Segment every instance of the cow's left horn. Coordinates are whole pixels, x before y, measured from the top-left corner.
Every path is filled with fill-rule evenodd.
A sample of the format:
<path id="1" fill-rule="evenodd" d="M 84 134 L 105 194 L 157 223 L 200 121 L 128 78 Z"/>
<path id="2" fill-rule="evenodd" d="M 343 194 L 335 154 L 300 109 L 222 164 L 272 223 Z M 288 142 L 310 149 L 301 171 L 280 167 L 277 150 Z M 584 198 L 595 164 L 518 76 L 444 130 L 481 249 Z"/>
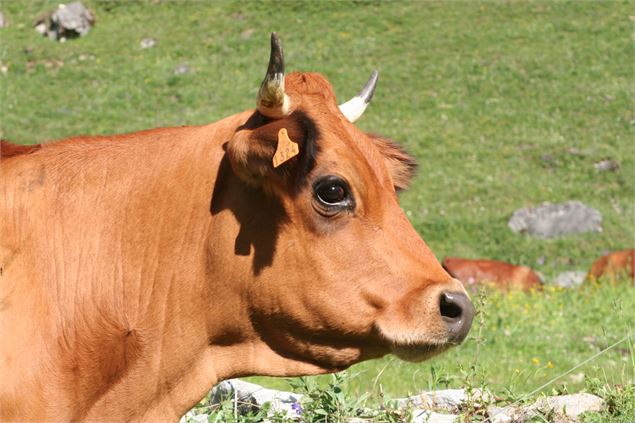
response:
<path id="1" fill-rule="evenodd" d="M 362 89 L 359 94 L 343 104 L 339 105 L 339 109 L 350 122 L 354 122 L 361 117 L 371 100 L 375 90 L 378 78 L 378 71 L 374 69 L 369 79 Z"/>
<path id="2" fill-rule="evenodd" d="M 262 83 L 258 94 L 257 105 L 258 111 L 263 115 L 272 118 L 280 118 L 289 114 L 290 108 L 290 101 L 284 90 L 284 62 L 283 53 L 279 37 L 274 31 L 271 35 L 271 48 L 270 59 L 266 75 Z"/>

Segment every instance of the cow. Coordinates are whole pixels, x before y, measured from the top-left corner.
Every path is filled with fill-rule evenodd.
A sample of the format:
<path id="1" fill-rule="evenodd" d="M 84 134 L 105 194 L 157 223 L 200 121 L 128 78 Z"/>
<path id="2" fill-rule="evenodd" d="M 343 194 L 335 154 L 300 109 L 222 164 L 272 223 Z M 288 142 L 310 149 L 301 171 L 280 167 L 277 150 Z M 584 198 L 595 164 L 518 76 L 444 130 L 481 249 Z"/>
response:
<path id="1" fill-rule="evenodd" d="M 526 291 L 535 290 L 540 290 L 542 287 L 542 281 L 540 276 L 530 268 L 525 266 L 519 266 L 500 261 L 484 259 L 468 259 L 452 257 L 445 257 L 441 264 L 445 270 L 453 277 L 462 281 L 465 286 L 482 285 L 504 290 L 522 290 Z"/>
<path id="2" fill-rule="evenodd" d="M 602 278 L 606 278 L 611 281 L 615 281 L 619 277 L 625 277 L 635 281 L 635 249 L 623 249 L 625 250 L 614 251 L 602 256 L 593 263 L 587 275 L 587 280 L 596 281 Z"/>
<path id="3" fill-rule="evenodd" d="M 273 33 L 268 70 L 259 91 L 255 108 L 208 125 L 154 129 L 124 135 L 74 137 L 39 146 L 19 147 L 5 142 L 3 149 L 11 154 L 2 159 L 0 191 L 0 420 L 59 421 L 176 421 L 217 383 L 225 379 L 253 375 L 289 376 L 334 373 L 361 361 L 390 354 L 414 362 L 424 360 L 464 341 L 475 311 L 461 283 L 448 275 L 401 211 L 396 193 L 409 185 L 415 162 L 401 147 L 385 138 L 366 134 L 352 124 L 368 106 L 378 79 L 375 71 L 359 95 L 338 107 L 331 85 L 319 73 L 285 73 L 280 39 Z"/>

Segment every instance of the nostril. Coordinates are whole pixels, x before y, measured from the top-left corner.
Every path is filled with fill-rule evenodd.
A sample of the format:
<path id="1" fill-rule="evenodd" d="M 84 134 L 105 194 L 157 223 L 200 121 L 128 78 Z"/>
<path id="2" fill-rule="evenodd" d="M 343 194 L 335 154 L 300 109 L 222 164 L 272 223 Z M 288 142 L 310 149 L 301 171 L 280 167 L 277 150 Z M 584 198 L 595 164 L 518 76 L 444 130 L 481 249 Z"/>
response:
<path id="1" fill-rule="evenodd" d="M 446 293 L 442 293 L 440 297 L 440 310 L 441 316 L 445 319 L 450 321 L 454 321 L 462 316 L 462 309 L 459 304 L 456 303 L 453 295 Z"/>
<path id="2" fill-rule="evenodd" d="M 474 307 L 468 297 L 464 293 L 456 292 L 442 292 L 439 298 L 440 313 L 447 326 L 448 332 L 448 337 L 449 341 L 457 344 L 463 341 L 469 332 L 475 312 Z"/>

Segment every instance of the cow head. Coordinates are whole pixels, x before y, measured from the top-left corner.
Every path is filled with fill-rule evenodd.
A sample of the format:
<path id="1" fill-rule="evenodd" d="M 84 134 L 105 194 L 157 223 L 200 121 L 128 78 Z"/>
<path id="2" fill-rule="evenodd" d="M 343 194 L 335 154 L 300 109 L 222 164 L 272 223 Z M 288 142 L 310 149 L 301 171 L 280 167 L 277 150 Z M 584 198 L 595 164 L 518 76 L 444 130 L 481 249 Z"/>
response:
<path id="1" fill-rule="evenodd" d="M 408 221 L 399 205 L 396 192 L 408 187 L 416 162 L 399 146 L 384 138 L 362 132 L 352 122 L 359 117 L 371 99 L 377 79 L 376 71 L 360 94 L 350 101 L 338 107 L 331 85 L 317 73 L 294 73 L 284 76 L 282 53 L 277 35 L 273 34 L 270 64 L 259 93 L 257 110 L 226 144 L 227 157 L 237 181 L 230 189 L 233 203 L 224 207 L 231 208 L 241 228 L 235 236 L 234 253 L 249 260 L 249 272 L 235 266 L 233 279 L 242 281 L 242 295 L 249 319 L 258 337 L 277 355 L 293 362 L 307 363 L 308 367 L 290 367 L 286 371 L 271 370 L 271 374 L 316 373 L 341 369 L 361 360 L 391 353 L 408 360 L 423 360 L 461 342 L 469 332 L 474 310 L 461 283 L 449 276 Z"/>

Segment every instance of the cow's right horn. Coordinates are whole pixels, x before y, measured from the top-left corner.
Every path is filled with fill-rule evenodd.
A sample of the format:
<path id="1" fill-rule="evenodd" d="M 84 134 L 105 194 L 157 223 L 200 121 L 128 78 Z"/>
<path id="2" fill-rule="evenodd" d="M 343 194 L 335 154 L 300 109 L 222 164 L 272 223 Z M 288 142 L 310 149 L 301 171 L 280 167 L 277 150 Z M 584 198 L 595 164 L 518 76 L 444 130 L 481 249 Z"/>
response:
<path id="1" fill-rule="evenodd" d="M 283 53 L 279 37 L 274 31 L 271 35 L 271 48 L 270 59 L 266 75 L 262 83 L 258 94 L 257 105 L 257 110 L 263 115 L 272 118 L 280 118 L 289 114 L 290 108 L 290 98 L 285 94 L 284 87 L 284 62 Z"/>

